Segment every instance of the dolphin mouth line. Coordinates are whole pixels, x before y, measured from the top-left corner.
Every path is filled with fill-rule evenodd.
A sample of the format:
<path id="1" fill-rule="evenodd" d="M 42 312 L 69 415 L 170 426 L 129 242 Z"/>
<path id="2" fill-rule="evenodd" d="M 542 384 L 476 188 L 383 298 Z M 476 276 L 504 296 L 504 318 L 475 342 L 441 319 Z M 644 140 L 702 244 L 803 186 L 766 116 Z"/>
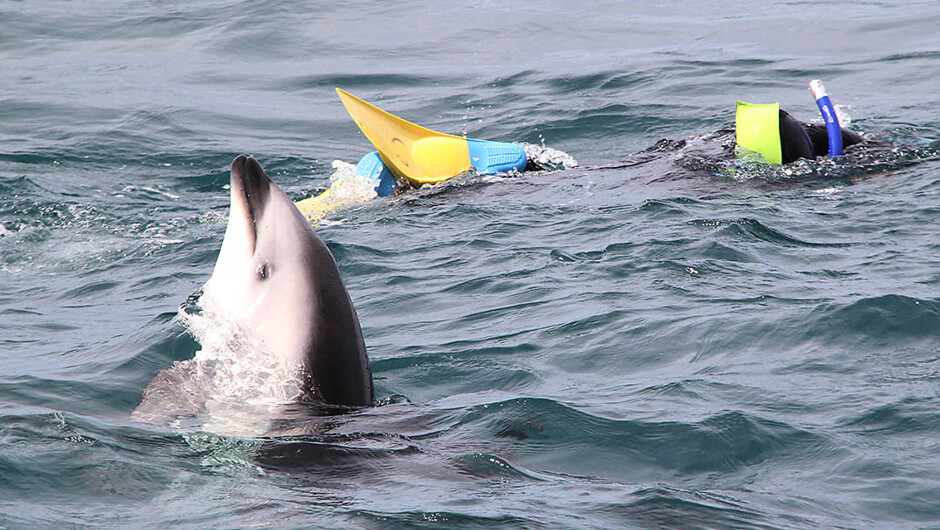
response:
<path id="1" fill-rule="evenodd" d="M 257 162 L 241 154 L 233 163 L 230 183 L 233 201 L 237 199 L 244 207 L 247 217 L 248 227 L 253 252 L 257 243 L 257 223 L 262 210 L 263 195 L 261 188 L 263 172 Z M 258 167 L 253 169 L 252 163 Z"/>

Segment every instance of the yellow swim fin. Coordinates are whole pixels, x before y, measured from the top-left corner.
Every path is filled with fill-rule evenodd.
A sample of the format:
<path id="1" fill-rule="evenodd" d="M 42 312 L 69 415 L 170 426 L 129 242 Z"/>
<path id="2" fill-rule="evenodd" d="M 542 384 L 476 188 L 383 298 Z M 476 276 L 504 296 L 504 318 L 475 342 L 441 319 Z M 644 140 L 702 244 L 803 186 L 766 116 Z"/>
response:
<path id="1" fill-rule="evenodd" d="M 468 171 L 473 168 L 484 174 L 514 170 L 523 171 L 527 162 L 523 147 L 513 144 L 470 139 L 438 132 L 420 126 L 393 115 L 337 87 L 337 92 L 346 109 L 368 139 L 375 146 L 385 165 L 396 178 L 407 180 L 417 185 L 441 182 Z"/>
<path id="2" fill-rule="evenodd" d="M 309 222 L 313 222 L 318 221 L 324 217 L 332 210 L 345 204 L 339 204 L 334 200 L 332 188 L 327 190 L 318 195 L 294 202 L 295 204 L 307 220 Z"/>

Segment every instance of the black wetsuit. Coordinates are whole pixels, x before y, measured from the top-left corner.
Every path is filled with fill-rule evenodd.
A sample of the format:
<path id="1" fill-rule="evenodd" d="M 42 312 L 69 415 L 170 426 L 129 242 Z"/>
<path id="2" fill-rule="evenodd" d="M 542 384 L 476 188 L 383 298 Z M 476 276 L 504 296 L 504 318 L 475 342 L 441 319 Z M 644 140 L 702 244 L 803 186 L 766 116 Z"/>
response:
<path id="1" fill-rule="evenodd" d="M 819 156 L 827 156 L 829 150 L 828 133 L 825 125 L 800 123 L 781 108 L 779 112 L 779 129 L 781 141 L 781 147 L 782 163 L 786 164 L 801 158 L 812 160 Z M 863 138 L 857 133 L 841 128 L 843 147 L 847 147 L 862 142 Z"/>

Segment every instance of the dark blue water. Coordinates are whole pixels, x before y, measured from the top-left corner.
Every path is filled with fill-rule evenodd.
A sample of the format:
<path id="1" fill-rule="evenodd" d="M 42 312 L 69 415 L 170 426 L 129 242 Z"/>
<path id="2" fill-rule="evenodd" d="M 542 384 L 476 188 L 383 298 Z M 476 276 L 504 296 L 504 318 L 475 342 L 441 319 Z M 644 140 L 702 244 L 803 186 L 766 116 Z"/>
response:
<path id="1" fill-rule="evenodd" d="M 711 5 L 695 2 L 472 2 L 452 6 L 437 2 L 264 2 L 0 2 L 0 527 L 529 527 L 899 528 L 940 526 L 940 163 L 935 156 L 940 136 L 940 7 L 934 2 L 753 2 Z M 229 163 L 239 153 L 253 154 L 295 200 L 327 188 L 333 159 L 354 162 L 370 148 L 335 96 L 336 85 L 429 128 L 475 137 L 546 145 L 573 155 L 581 168 L 494 179 L 475 177 L 333 212 L 317 229 L 336 257 L 360 317 L 374 372 L 379 406 L 318 422 L 306 436 L 263 439 L 143 424 L 129 418 L 150 378 L 200 347 L 176 321 L 177 307 L 210 276 L 225 227 Z M 612 168 L 660 138 L 687 139 L 731 124 L 735 100 L 776 102 L 804 121 L 818 117 L 806 84 L 821 77 L 853 128 L 898 148 L 862 168 L 824 161 L 794 174 L 776 171 L 717 178 L 668 156 Z"/>

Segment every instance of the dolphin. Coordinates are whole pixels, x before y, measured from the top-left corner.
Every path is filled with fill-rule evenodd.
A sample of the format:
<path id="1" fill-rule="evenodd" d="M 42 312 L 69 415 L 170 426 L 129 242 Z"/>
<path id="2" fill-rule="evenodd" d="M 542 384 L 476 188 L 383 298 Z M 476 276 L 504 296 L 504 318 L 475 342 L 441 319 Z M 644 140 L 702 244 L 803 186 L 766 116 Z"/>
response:
<path id="1" fill-rule="evenodd" d="M 332 254 L 288 196 L 268 176 L 256 160 L 242 155 L 233 160 L 231 171 L 231 203 L 229 219 L 214 271 L 202 289 L 198 302 L 201 307 L 223 315 L 253 347 L 252 352 L 260 351 L 296 371 L 296 399 L 320 404 L 356 407 L 371 405 L 374 399 L 372 376 L 358 317 Z M 153 413 L 157 407 L 180 407 L 166 402 L 175 389 L 190 399 L 200 395 L 200 389 L 193 388 L 195 379 L 179 371 L 199 373 L 192 360 L 181 362 L 157 375 L 145 390 L 134 416 L 144 420 L 167 415 Z"/>

